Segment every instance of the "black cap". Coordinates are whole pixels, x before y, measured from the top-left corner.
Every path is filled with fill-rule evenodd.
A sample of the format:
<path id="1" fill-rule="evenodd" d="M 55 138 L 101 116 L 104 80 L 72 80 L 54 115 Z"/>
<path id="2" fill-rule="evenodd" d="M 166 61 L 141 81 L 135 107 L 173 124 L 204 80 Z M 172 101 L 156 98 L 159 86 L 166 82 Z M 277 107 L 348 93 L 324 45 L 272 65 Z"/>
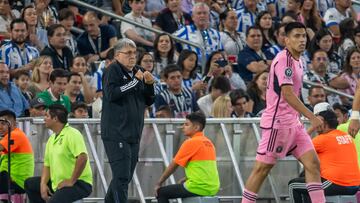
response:
<path id="1" fill-rule="evenodd" d="M 42 100 L 44 99 L 39 98 L 35 98 L 31 100 L 30 101 L 30 107 L 33 108 L 46 107 L 46 105 L 44 101 Z"/>

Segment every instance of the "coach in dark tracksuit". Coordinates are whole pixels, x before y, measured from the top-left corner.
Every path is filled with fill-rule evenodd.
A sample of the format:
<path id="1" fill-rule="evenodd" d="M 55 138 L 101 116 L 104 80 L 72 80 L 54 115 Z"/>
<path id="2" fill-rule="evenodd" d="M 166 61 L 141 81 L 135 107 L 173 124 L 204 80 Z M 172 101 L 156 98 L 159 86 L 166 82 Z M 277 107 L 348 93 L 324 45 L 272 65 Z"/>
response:
<path id="1" fill-rule="evenodd" d="M 113 178 L 111 182 L 105 198 L 106 203 L 127 203 L 128 185 L 132 178 L 138 158 L 139 145 L 144 123 L 144 113 L 146 105 L 151 105 L 154 101 L 154 86 L 153 88 L 154 79 L 150 72 L 144 71 L 140 66 L 135 66 L 136 62 L 136 46 L 133 41 L 124 38 L 118 41 L 114 48 L 115 57 L 116 61 L 110 65 L 104 73 L 103 84 L 103 104 L 101 122 L 101 134 L 102 138 L 112 171 Z"/>

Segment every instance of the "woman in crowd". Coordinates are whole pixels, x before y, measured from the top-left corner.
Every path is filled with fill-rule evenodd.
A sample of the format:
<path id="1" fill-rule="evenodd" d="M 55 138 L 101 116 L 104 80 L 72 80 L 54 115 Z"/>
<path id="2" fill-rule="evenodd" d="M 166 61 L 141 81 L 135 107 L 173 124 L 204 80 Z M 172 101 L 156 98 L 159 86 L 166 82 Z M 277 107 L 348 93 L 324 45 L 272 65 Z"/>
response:
<path id="1" fill-rule="evenodd" d="M 255 115 L 260 116 L 259 113 L 265 108 L 266 104 L 265 100 L 266 92 L 267 80 L 269 71 L 267 70 L 257 74 L 249 84 L 247 91 L 248 94 L 250 99 L 248 103 L 248 112 L 250 112 L 254 114 Z"/>
<path id="2" fill-rule="evenodd" d="M 227 95 L 221 95 L 223 96 L 219 96 L 214 102 L 212 107 L 211 116 L 213 118 L 229 118 L 231 114 L 232 110 L 232 107 L 230 97 Z"/>
<path id="3" fill-rule="evenodd" d="M 177 57 L 175 53 L 175 45 L 169 34 L 164 33 L 157 36 L 154 42 L 154 53 L 153 53 L 155 64 L 154 69 L 154 73 L 158 78 L 159 76 L 161 71 L 169 64 L 175 64 L 177 60 Z"/>
<path id="4" fill-rule="evenodd" d="M 145 51 L 145 50 L 141 50 L 143 51 L 140 51 L 138 56 L 137 59 L 137 65 L 141 66 L 145 71 L 150 71 L 148 72 L 152 73 L 154 69 L 154 62 L 153 55 L 150 53 Z M 160 80 L 160 78 L 154 77 L 155 81 L 154 85 L 155 91 L 155 95 L 160 94 L 160 92 L 166 89 L 166 84 L 164 81 L 163 85 Z M 154 118 L 156 114 L 154 105 L 151 105 L 149 108 L 147 108 L 145 116 L 150 117 Z"/>
<path id="5" fill-rule="evenodd" d="M 233 89 L 246 89 L 246 86 L 244 80 L 240 77 L 238 73 L 233 72 L 232 67 L 228 62 L 226 59 L 225 55 L 220 51 L 215 51 L 210 54 L 206 64 L 204 74 L 202 75 L 206 76 L 204 80 L 205 81 L 209 81 L 212 77 L 216 77 L 220 75 L 223 75 L 229 78 L 232 88 Z M 210 84 L 210 82 L 207 83 Z"/>
<path id="6" fill-rule="evenodd" d="M 38 18 L 36 10 L 34 6 L 30 5 L 25 7 L 22 11 L 21 17 L 27 22 L 28 26 L 29 38 L 30 44 L 36 47 L 39 51 L 43 49 L 46 45 L 48 45 L 47 31 L 46 30 L 42 28 L 37 26 L 38 22 Z"/>
<path id="7" fill-rule="evenodd" d="M 341 75 L 342 78 L 348 82 L 350 86 L 346 89 L 342 91 L 350 95 L 355 95 L 356 87 L 359 79 L 360 69 L 360 50 L 355 48 L 354 48 L 350 50 L 349 51 L 347 57 L 346 55 L 345 63 L 343 68 L 343 72 Z M 347 99 L 343 99 L 343 103 L 348 104 L 349 102 Z"/>
<path id="8" fill-rule="evenodd" d="M 154 64 L 155 66 L 153 55 L 150 53 L 145 51 L 145 50 L 141 52 L 140 52 L 137 59 L 137 65 L 141 66 L 145 70 L 151 72 L 149 73 L 153 73 L 154 69 Z M 166 83 L 161 83 L 161 81 L 159 77 L 156 76 L 154 77 L 155 81 L 155 94 L 159 94 L 160 92 L 166 88 Z"/>
<path id="9" fill-rule="evenodd" d="M 220 32 L 221 40 L 222 45 L 223 43 L 224 50 L 228 56 L 232 56 L 234 57 L 234 61 L 237 62 L 237 58 L 238 54 L 246 45 L 245 41 L 245 37 L 243 33 L 237 32 L 238 19 L 235 11 L 233 10 L 227 10 L 220 14 L 220 19 L 222 31 Z"/>
<path id="10" fill-rule="evenodd" d="M 326 28 L 322 28 L 316 33 L 314 37 L 310 42 L 308 50 L 306 53 L 307 61 L 306 63 L 310 65 L 311 57 L 315 52 L 316 50 L 320 49 L 326 51 L 328 55 L 329 61 L 329 66 L 328 70 L 330 73 L 337 74 L 341 71 L 341 58 L 336 52 L 334 48 L 334 45 L 332 36 L 331 32 L 327 29 Z"/>
<path id="11" fill-rule="evenodd" d="M 183 82 L 183 86 L 190 88 L 196 93 L 197 97 L 198 98 L 199 98 L 203 95 L 206 90 L 207 84 L 203 83 L 201 80 L 201 76 L 198 72 L 197 66 L 198 62 L 198 58 L 196 53 L 194 51 L 183 49 L 179 56 L 179 57 L 177 65 L 181 68 L 182 72 Z"/>
<path id="12" fill-rule="evenodd" d="M 29 90 L 31 94 L 35 96 L 39 93 L 49 88 L 49 76 L 53 69 L 52 61 L 51 57 L 47 56 L 41 56 L 35 60 L 34 64 L 34 68 L 32 72 L 31 79 L 31 85 L 29 86 Z"/>
<path id="13" fill-rule="evenodd" d="M 302 20 L 306 27 L 310 29 L 315 33 L 321 28 L 322 24 L 322 20 L 319 14 L 315 0 L 304 0 L 303 4 L 301 8 L 301 13 L 300 15 Z"/>
<path id="14" fill-rule="evenodd" d="M 271 14 L 267 11 L 263 11 L 259 13 L 256 20 L 256 25 L 260 27 L 263 37 L 263 46 L 262 48 L 266 50 L 267 49 L 271 47 L 271 46 L 275 44 L 273 33 L 273 23 Z"/>

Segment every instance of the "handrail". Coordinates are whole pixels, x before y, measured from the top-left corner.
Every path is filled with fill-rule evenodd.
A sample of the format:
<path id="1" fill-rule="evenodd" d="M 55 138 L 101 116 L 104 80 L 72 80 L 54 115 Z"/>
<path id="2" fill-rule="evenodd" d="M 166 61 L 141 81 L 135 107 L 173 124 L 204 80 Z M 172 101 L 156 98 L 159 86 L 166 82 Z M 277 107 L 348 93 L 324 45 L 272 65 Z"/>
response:
<path id="1" fill-rule="evenodd" d="M 314 82 L 307 80 L 303 80 L 305 84 L 307 84 L 313 86 L 321 86 L 323 87 L 325 91 L 336 94 L 342 96 L 346 97 L 353 100 L 354 98 L 354 96 L 350 95 L 340 91 L 334 89 L 327 86 L 325 86 L 319 83 Z"/>
<path id="2" fill-rule="evenodd" d="M 360 1 L 358 0 L 352 0 L 352 3 L 358 5 L 360 5 Z"/>
<path id="3" fill-rule="evenodd" d="M 130 19 L 123 17 L 107 11 L 94 6 L 83 2 L 78 0 L 65 0 L 65 1 L 76 5 L 81 6 L 94 11 L 98 12 L 102 14 L 125 22 L 144 29 L 148 30 L 157 34 L 166 33 L 166 32 L 163 31 L 149 26 L 144 25 L 140 23 L 133 21 Z M 202 58 L 203 59 L 201 63 L 202 69 L 203 71 L 205 68 L 206 60 L 205 48 L 200 45 L 201 44 L 191 42 L 175 36 L 170 33 L 167 33 L 168 34 L 176 41 L 187 44 L 191 46 L 199 48 L 201 50 Z"/>

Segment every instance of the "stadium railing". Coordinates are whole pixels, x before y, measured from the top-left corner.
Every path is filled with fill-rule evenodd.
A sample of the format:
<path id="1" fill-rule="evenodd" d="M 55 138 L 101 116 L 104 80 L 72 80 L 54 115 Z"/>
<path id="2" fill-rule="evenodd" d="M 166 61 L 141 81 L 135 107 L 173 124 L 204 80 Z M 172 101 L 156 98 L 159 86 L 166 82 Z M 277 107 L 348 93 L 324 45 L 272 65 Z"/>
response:
<path id="1" fill-rule="evenodd" d="M 126 18 L 107 11 L 81 1 L 77 0 L 63 0 L 64 2 L 68 2 L 75 5 L 94 11 L 95 11 L 104 15 L 109 16 L 113 18 L 122 22 L 123 21 L 130 24 L 147 30 L 156 33 L 156 34 L 165 33 L 164 31 L 148 26 L 142 24 L 131 20 L 131 19 Z M 171 37 L 174 40 L 181 43 L 187 44 L 191 46 L 199 48 L 201 50 L 202 58 L 206 58 L 205 54 L 206 56 L 205 48 L 199 44 L 191 42 L 175 36 L 170 33 L 168 33 Z M 202 60 L 201 65 L 202 66 L 202 70 L 204 70 L 206 62 L 206 60 Z"/>
<path id="2" fill-rule="evenodd" d="M 213 142 L 216 148 L 219 174 L 220 175 L 221 185 L 218 195 L 221 201 L 232 202 L 238 202 L 246 179 L 250 173 L 255 160 L 257 144 L 260 139 L 259 122 L 259 118 L 244 118 L 240 119 L 228 118 L 220 119 L 208 119 L 205 133 Z M 129 196 L 139 200 L 142 203 L 148 202 L 154 199 L 154 195 L 153 188 L 156 182 L 179 148 L 182 142 L 186 139 L 181 132 L 181 126 L 185 119 L 146 119 L 141 141 L 140 145 L 139 162 L 136 169 L 133 180 L 129 187 Z M 101 138 L 100 123 L 100 119 L 70 119 L 69 123 L 81 131 L 84 136 L 87 146 L 94 177 L 93 192 L 89 198 L 85 199 L 86 202 L 102 202 L 111 179 L 111 170 L 104 149 Z M 259 200 L 268 201 L 282 202 L 281 197 L 288 197 L 288 189 L 287 184 L 290 179 L 297 177 L 300 172 L 301 167 L 294 157 L 288 157 L 278 162 L 265 182 L 259 194 Z M 18 120 L 18 125 L 29 137 L 33 147 L 35 155 L 35 175 L 40 175 L 43 162 L 43 158 L 45 145 L 50 133 L 45 127 L 43 119 L 39 118 L 23 118 Z M 184 176 L 183 170 L 178 169 L 176 173 L 170 177 L 166 184 L 172 184 Z"/>

